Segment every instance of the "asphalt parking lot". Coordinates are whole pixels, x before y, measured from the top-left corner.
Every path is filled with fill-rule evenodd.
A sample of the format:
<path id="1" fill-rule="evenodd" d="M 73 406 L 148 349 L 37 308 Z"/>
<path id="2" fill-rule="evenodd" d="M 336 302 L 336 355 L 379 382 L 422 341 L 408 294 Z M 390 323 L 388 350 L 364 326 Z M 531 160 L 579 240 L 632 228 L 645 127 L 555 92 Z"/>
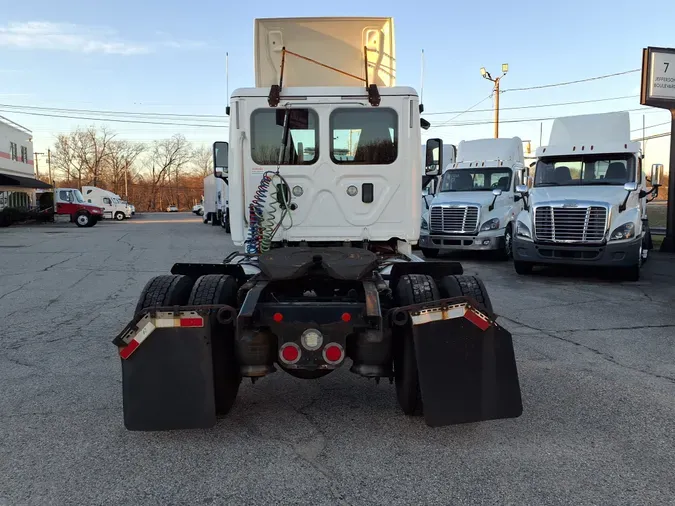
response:
<path id="1" fill-rule="evenodd" d="M 195 215 L 159 213 L 139 216 L 123 223 L 105 222 L 86 230 L 67 224 L 0 229 L 0 505 L 103 504 L 369 505 L 494 504 L 535 505 L 560 504 L 675 505 L 675 256 L 653 255 L 639 283 L 612 282 L 581 273 L 567 278 L 550 271 L 519 278 L 508 262 L 462 259 L 467 273 L 479 273 L 488 288 L 501 324 L 513 332 L 525 410 L 518 419 L 433 429 L 400 413 L 392 385 L 363 380 L 344 369 L 314 382 L 277 373 L 253 385 L 243 382 L 235 409 L 212 430 L 164 433 L 131 433 L 123 427 L 120 364 L 111 340 L 130 319 L 139 294 L 149 277 L 167 272 L 175 261 L 220 261 L 234 248 L 222 228 L 204 224 Z"/>

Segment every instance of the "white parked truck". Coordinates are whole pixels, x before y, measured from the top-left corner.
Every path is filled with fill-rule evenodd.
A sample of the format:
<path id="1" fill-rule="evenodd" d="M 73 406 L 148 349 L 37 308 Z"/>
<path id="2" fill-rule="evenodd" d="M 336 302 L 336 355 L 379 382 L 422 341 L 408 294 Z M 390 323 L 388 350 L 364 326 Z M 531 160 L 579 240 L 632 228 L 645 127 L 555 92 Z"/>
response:
<path id="1" fill-rule="evenodd" d="M 376 380 L 389 379 L 404 414 L 424 416 L 427 425 L 434 426 L 520 416 L 522 403 L 511 335 L 497 324 L 487 291 L 478 277 L 464 275 L 458 262 L 426 262 L 410 253 L 420 231 L 421 129 L 430 125 L 420 117 L 419 97 L 413 88 L 396 85 L 392 18 L 290 18 L 256 20 L 256 87 L 236 89 L 230 98 L 229 142 L 214 143 L 214 172 L 230 184 L 231 233 L 234 244 L 246 249 L 214 263 L 176 263 L 169 274 L 150 278 L 142 292 L 132 320 L 114 340 L 122 361 L 124 420 L 130 430 L 159 430 L 210 427 L 233 406 L 243 377 L 256 381 L 280 370 L 302 379 L 317 379 L 349 364 L 351 373 Z M 440 139 L 427 140 L 428 153 L 442 146 Z"/>
<path id="2" fill-rule="evenodd" d="M 226 183 L 223 179 L 212 174 L 204 178 L 203 218 L 203 222 L 208 224 L 209 220 L 213 226 L 220 224 L 224 226 L 222 222 L 223 210 L 227 208 L 227 198 L 228 188 Z"/>
<path id="3" fill-rule="evenodd" d="M 131 218 L 132 213 L 129 205 L 121 200 L 117 195 L 110 191 L 94 186 L 82 186 L 82 193 L 87 202 L 104 209 L 104 217 L 110 219 L 114 219 L 118 221 L 122 221 L 126 218 Z"/>
<path id="4" fill-rule="evenodd" d="M 615 268 L 625 279 L 638 280 L 641 268 L 652 246 L 647 215 L 647 202 L 656 197 L 661 176 L 662 165 L 653 165 L 651 173 L 651 187 L 649 189 L 639 142 L 631 142 L 629 113 L 619 112 L 565 117 L 554 120 L 548 145 L 537 148 L 537 160 L 533 186 L 529 188 L 523 185 L 517 189 L 525 199 L 525 209 L 518 215 L 513 254 L 515 270 L 520 274 L 528 274 L 535 265 L 560 264 Z"/>
<path id="5" fill-rule="evenodd" d="M 522 208 L 522 197 L 515 192 L 515 187 L 527 179 L 527 171 L 524 165 L 522 141 L 519 137 L 507 138 L 492 138 L 463 141 L 459 143 L 456 161 L 443 173 L 427 212 L 423 213 L 419 245 L 424 255 L 433 258 L 443 251 L 474 250 L 488 250 L 498 252 L 500 256 L 507 259 L 511 257 L 513 231 L 515 218 Z"/>

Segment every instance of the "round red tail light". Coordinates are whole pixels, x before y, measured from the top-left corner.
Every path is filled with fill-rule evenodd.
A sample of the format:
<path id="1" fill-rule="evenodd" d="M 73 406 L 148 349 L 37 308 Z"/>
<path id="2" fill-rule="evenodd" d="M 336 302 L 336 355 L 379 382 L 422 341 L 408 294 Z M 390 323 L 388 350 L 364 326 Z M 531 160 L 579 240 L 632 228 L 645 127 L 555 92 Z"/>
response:
<path id="1" fill-rule="evenodd" d="M 330 343 L 324 348 L 323 352 L 323 356 L 325 361 L 330 364 L 336 364 L 340 362 L 344 357 L 344 353 L 343 349 L 339 344 L 335 343 Z"/>
<path id="2" fill-rule="evenodd" d="M 283 362 L 290 364 L 296 363 L 300 358 L 301 353 L 299 348 L 296 344 L 292 343 L 286 343 L 281 347 L 280 352 L 280 357 Z"/>

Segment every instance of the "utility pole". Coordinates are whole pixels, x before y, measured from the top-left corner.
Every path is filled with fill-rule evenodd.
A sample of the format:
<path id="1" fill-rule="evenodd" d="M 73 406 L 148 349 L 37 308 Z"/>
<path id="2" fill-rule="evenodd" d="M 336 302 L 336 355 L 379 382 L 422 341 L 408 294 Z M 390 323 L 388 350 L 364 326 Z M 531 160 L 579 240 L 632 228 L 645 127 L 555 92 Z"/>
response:
<path id="1" fill-rule="evenodd" d="M 499 106 L 500 84 L 501 79 L 505 76 L 508 71 L 508 64 L 502 64 L 502 75 L 496 78 L 492 78 L 492 77 L 483 66 L 480 70 L 482 77 L 494 83 L 495 103 L 494 135 L 495 139 L 499 137 Z"/>
<path id="2" fill-rule="evenodd" d="M 38 155 L 42 155 L 45 153 L 39 152 L 35 152 L 33 153 L 34 157 L 34 162 L 36 179 L 40 180 L 39 179 L 39 172 Z"/>
<path id="3" fill-rule="evenodd" d="M 125 166 L 124 178 L 125 186 L 125 199 L 128 203 L 129 200 L 128 195 L 128 174 L 129 162 L 127 159 Z"/>
<path id="4" fill-rule="evenodd" d="M 52 177 L 51 164 L 51 151 L 49 147 L 48 150 L 47 155 L 48 173 L 50 184 L 54 185 L 54 181 Z"/>

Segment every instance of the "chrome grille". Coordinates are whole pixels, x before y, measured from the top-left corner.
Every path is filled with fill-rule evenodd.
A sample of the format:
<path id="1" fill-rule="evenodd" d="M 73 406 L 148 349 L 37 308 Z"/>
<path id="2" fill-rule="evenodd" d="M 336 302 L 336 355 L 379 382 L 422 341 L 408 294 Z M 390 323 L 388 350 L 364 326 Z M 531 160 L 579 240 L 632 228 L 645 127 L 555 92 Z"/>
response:
<path id="1" fill-rule="evenodd" d="M 479 210 L 477 206 L 453 206 L 453 207 L 437 205 L 438 206 L 432 206 L 430 214 L 430 227 L 431 231 L 454 233 L 474 232 L 477 230 Z"/>
<path id="2" fill-rule="evenodd" d="M 600 206 L 594 206 L 570 208 L 546 206 L 540 206 L 535 211 L 535 234 L 537 239 L 558 242 L 601 242 L 604 238 L 606 229 L 607 209 Z"/>

